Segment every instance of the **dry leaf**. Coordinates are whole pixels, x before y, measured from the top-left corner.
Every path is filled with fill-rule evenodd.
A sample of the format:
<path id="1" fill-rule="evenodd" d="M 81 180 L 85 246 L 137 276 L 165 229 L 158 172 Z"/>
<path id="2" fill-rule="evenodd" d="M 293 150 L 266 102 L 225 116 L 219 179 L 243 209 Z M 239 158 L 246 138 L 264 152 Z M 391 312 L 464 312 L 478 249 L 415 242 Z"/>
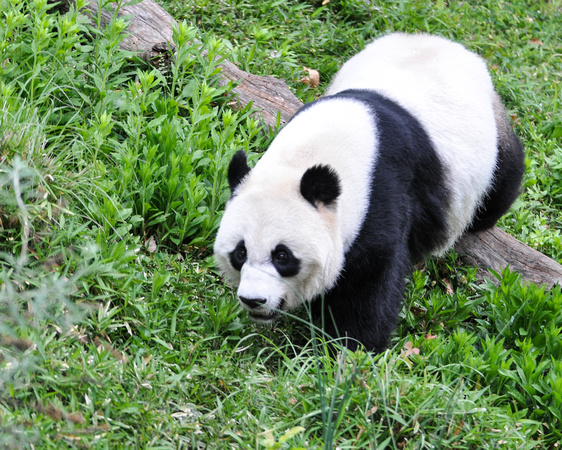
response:
<path id="1" fill-rule="evenodd" d="M 361 426 L 359 427 L 359 431 L 355 439 L 357 441 L 355 442 L 359 441 L 359 439 L 365 430 L 365 428 Z"/>
<path id="2" fill-rule="evenodd" d="M 442 282 L 445 284 L 446 288 L 446 294 L 449 295 L 455 294 L 452 286 L 448 279 L 442 279 Z"/>
<path id="3" fill-rule="evenodd" d="M 415 306 L 411 306 L 410 309 L 410 310 L 415 317 L 420 316 L 425 314 L 426 312 L 426 310 Z"/>
<path id="4" fill-rule="evenodd" d="M 531 44 L 541 46 L 543 45 L 542 41 L 541 41 L 537 38 L 533 38 L 528 42 Z"/>
<path id="5" fill-rule="evenodd" d="M 47 405 L 42 408 L 42 412 L 47 415 L 51 418 L 56 421 L 58 421 L 62 420 L 63 416 L 64 415 L 62 410 L 50 404 Z"/>
<path id="6" fill-rule="evenodd" d="M 455 428 L 455 430 L 453 432 L 453 436 L 458 436 L 462 432 L 462 428 L 464 424 L 464 423 L 461 419 L 460 424 L 458 424 Z"/>
<path id="7" fill-rule="evenodd" d="M 157 249 L 157 245 L 153 236 L 152 236 L 146 241 L 145 242 L 145 246 L 150 253 L 154 253 Z"/>
<path id="8" fill-rule="evenodd" d="M 510 115 L 512 122 L 513 123 L 519 125 L 522 123 L 516 114 L 510 114 Z"/>
<path id="9" fill-rule="evenodd" d="M 18 350 L 23 351 L 28 349 L 34 346 L 33 342 L 27 339 L 23 339 L 7 336 L 3 336 L 0 341 L 0 345 L 16 348 Z"/>
<path id="10" fill-rule="evenodd" d="M 83 415 L 79 412 L 73 412 L 66 415 L 66 419 L 74 423 L 75 424 L 84 424 L 86 421 Z"/>
<path id="11" fill-rule="evenodd" d="M 368 418 L 377 412 L 378 408 L 377 406 L 373 406 L 366 414 L 366 418 Z"/>
<path id="12" fill-rule="evenodd" d="M 308 72 L 308 76 L 302 77 L 301 82 L 313 88 L 317 88 L 319 84 L 320 80 L 320 77 L 319 72 L 313 69 L 305 67 L 302 67 L 304 71 Z"/>
<path id="13" fill-rule="evenodd" d="M 409 341 L 404 344 L 404 349 L 406 350 L 402 352 L 403 357 L 406 358 L 413 354 L 414 354 L 418 355 L 420 352 L 419 348 L 413 346 L 413 342 Z"/>
<path id="14" fill-rule="evenodd" d="M 432 340 L 437 338 L 438 337 L 437 335 L 427 334 L 426 333 L 425 339 L 428 340 Z"/>

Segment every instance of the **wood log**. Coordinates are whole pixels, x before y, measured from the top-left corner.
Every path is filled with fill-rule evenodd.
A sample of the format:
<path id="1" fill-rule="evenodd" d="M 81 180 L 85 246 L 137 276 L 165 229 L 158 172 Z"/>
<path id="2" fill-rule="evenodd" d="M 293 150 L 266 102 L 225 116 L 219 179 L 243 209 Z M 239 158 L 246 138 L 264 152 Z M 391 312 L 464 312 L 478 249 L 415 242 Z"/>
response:
<path id="1" fill-rule="evenodd" d="M 523 280 L 544 285 L 549 288 L 557 284 L 562 285 L 562 265 L 534 249 L 524 244 L 501 229 L 495 228 L 476 233 L 467 233 L 455 244 L 455 251 L 461 255 L 467 264 L 491 269 L 498 272 L 507 267 L 512 271 L 520 273 Z"/>
<path id="2" fill-rule="evenodd" d="M 511 270 L 522 274 L 522 280 L 551 287 L 556 284 L 562 285 L 562 265 L 524 244 L 496 227 L 489 230 L 477 233 L 467 233 L 456 244 L 455 249 L 469 264 L 499 272 L 509 266 Z M 290 91 L 285 82 L 270 76 L 258 76 L 249 74 L 241 70 L 232 63 L 226 61 L 221 63 L 221 75 L 220 84 L 225 85 L 230 82 L 238 82 L 232 93 L 236 96 L 235 107 L 244 107 L 251 102 L 253 107 L 260 111 L 261 118 L 266 126 L 275 127 L 278 113 L 281 118 L 281 124 L 285 124 L 303 104 Z M 117 17 L 129 16 L 129 25 L 126 31 L 127 35 L 121 45 L 123 49 L 136 52 L 140 57 L 148 62 L 153 62 L 155 58 L 163 58 L 172 57 L 175 50 L 172 41 L 172 29 L 177 23 L 165 10 L 151 0 L 144 0 L 139 3 L 124 4 L 118 12 Z M 98 4 L 95 0 L 84 8 L 84 12 L 91 17 L 98 17 Z M 106 25 L 113 15 L 112 11 L 104 9 L 101 14 L 102 25 Z M 71 0 L 62 0 L 62 8 L 68 10 Z M 114 3 L 107 5 L 113 8 Z"/>
<path id="3" fill-rule="evenodd" d="M 270 128 L 274 128 L 277 120 L 277 115 L 280 114 L 280 124 L 286 124 L 294 114 L 302 105 L 298 99 L 289 89 L 286 82 L 271 76 L 258 76 L 249 74 L 241 70 L 231 62 L 223 62 L 221 65 L 221 77 L 219 84 L 224 85 L 231 81 L 241 81 L 232 91 L 236 97 L 237 107 L 243 107 L 252 102 L 252 106 L 260 112 L 261 118 L 264 124 Z"/>
<path id="4" fill-rule="evenodd" d="M 163 8 L 151 0 L 144 0 L 139 3 L 131 2 L 124 2 L 117 12 L 117 18 L 129 19 L 129 24 L 125 32 L 125 36 L 120 45 L 123 50 L 138 52 L 139 57 L 149 62 L 156 58 L 167 57 L 168 53 L 174 53 L 172 33 L 176 22 Z M 106 27 L 110 22 L 117 7 L 116 3 L 108 3 L 100 12 L 98 0 L 92 0 L 80 11 L 88 17 L 94 27 L 99 14 L 101 26 Z M 75 0 L 60 0 L 56 8 L 64 12 L 69 10 L 71 5 L 75 8 Z M 52 3 L 57 0 L 48 0 Z"/>
<path id="5" fill-rule="evenodd" d="M 166 61 L 173 56 L 175 49 L 173 43 L 173 28 L 177 23 L 163 8 L 151 0 L 144 0 L 139 3 L 125 1 L 117 12 L 117 18 L 128 18 L 129 24 L 126 31 L 126 35 L 120 44 L 122 49 L 129 51 L 137 52 L 140 58 L 159 67 L 166 65 Z M 290 90 L 285 82 L 271 76 L 256 76 L 240 70 L 236 65 L 227 61 L 220 63 L 221 71 L 220 85 L 225 85 L 231 82 L 238 83 L 232 92 L 236 99 L 235 108 L 242 108 L 251 102 L 253 107 L 259 111 L 264 124 L 271 128 L 275 127 L 278 113 L 280 116 L 280 123 L 285 124 L 302 104 Z M 110 21 L 115 13 L 116 3 L 110 3 L 99 12 L 98 0 L 93 0 L 81 10 L 94 23 L 99 14 L 101 24 L 104 28 Z M 58 7 L 62 11 L 68 11 L 71 4 L 75 6 L 75 0 L 62 0 Z"/>

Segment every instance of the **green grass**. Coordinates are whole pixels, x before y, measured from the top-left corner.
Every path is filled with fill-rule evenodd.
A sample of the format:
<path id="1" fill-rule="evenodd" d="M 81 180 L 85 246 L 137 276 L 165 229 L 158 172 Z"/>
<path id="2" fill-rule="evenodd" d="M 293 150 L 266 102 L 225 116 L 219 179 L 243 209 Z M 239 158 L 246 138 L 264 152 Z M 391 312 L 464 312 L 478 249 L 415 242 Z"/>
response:
<path id="1" fill-rule="evenodd" d="M 50 12 L 45 0 L 26 1 L 0 0 L 0 445 L 9 448 L 440 448 L 557 448 L 562 441 L 562 291 L 521 284 L 518 274 L 498 274 L 498 286 L 477 281 L 475 269 L 462 266 L 453 252 L 440 260 L 430 260 L 411 276 L 399 326 L 388 351 L 375 357 L 358 351 L 330 358 L 319 331 L 310 328 L 305 311 L 267 328 L 253 326 L 239 310 L 232 291 L 218 277 L 210 251 L 228 192 L 225 172 L 231 154 L 243 147 L 255 160 L 271 141 L 249 109 L 235 112 L 229 109 L 229 91 L 217 84 L 217 57 L 232 60 L 251 73 L 282 77 L 304 102 L 320 96 L 341 63 L 375 37 L 390 31 L 427 31 L 455 39 L 484 56 L 526 148 L 527 168 L 522 195 L 500 224 L 506 231 L 562 263 L 562 203 L 561 38 L 562 6 L 559 1 L 331 1 L 325 5 L 311 1 L 161 1 L 181 23 L 174 37 L 179 52 L 173 67 L 163 75 L 118 48 L 126 22 L 115 19 L 107 29 L 89 25 L 74 11 L 61 15 Z M 321 86 L 314 90 L 301 82 L 306 66 L 321 72 Z M 188 44 L 199 35 L 210 56 Z"/>

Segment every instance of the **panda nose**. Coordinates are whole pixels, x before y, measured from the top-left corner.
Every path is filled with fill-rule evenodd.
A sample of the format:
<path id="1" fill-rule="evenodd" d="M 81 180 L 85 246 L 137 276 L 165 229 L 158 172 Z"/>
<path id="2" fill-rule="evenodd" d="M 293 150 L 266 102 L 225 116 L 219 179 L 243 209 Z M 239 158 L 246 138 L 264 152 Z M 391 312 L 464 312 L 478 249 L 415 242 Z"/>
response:
<path id="1" fill-rule="evenodd" d="M 258 307 L 266 303 L 267 300 L 262 298 L 253 298 L 239 297 L 240 301 L 242 302 L 249 307 L 253 309 Z"/>

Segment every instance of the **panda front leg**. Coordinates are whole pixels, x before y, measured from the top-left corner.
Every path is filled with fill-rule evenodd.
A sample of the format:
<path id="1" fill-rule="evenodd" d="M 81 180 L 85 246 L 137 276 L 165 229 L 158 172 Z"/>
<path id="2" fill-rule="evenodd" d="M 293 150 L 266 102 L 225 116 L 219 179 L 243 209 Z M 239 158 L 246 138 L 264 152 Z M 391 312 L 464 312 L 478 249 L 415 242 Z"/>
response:
<path id="1" fill-rule="evenodd" d="M 394 257 L 383 261 L 369 261 L 362 267 L 366 269 L 352 272 L 348 269 L 340 278 L 335 288 L 316 300 L 316 314 L 321 322 L 324 331 L 332 337 L 341 339 L 341 343 L 351 350 L 355 350 L 362 344 L 366 350 L 380 353 L 386 349 L 396 326 L 405 289 L 406 279 L 410 271 L 411 266 L 407 252 L 394 251 Z"/>

